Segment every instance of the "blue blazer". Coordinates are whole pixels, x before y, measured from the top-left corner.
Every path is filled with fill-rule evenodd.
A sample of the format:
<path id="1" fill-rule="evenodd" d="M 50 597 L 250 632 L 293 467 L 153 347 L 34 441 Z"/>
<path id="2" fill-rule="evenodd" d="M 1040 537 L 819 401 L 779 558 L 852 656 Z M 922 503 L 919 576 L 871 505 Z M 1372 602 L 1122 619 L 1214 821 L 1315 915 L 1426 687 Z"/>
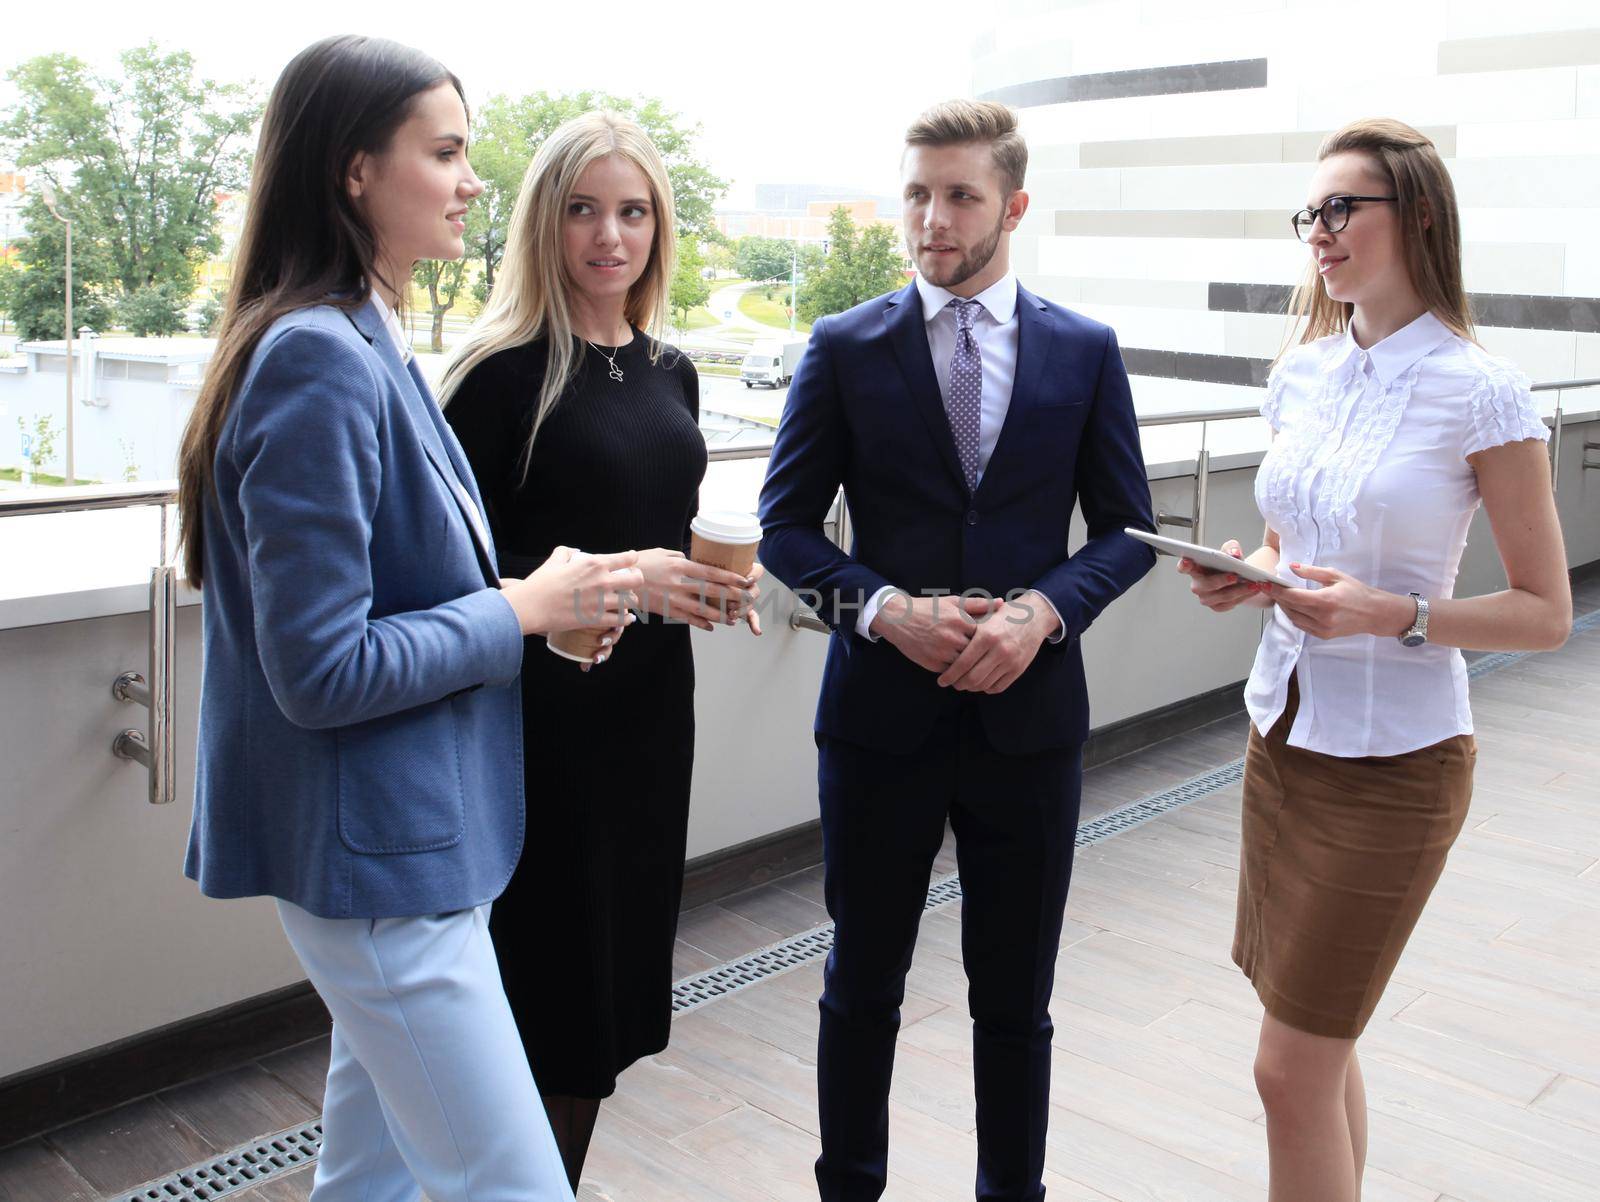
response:
<path id="1" fill-rule="evenodd" d="M 936 675 L 912 663 L 886 640 L 864 640 L 853 629 L 862 606 L 883 585 L 918 593 L 979 589 L 997 597 L 1034 588 L 1052 601 L 1065 624 L 1065 638 L 1042 646 L 1033 664 L 1005 693 L 974 696 L 990 743 L 1002 753 L 1022 754 L 1080 744 L 1088 734 L 1089 717 L 1079 638 L 1105 607 L 1151 568 L 1155 553 L 1122 532 L 1128 526 L 1154 530 L 1147 478 L 1127 376 L 1111 329 L 1018 289 L 1019 344 L 1012 400 L 996 446 L 975 492 L 967 489 L 930 356 L 920 297 L 914 285 L 817 322 L 788 396 L 761 499 L 762 561 L 779 579 L 813 601 L 832 630 L 816 721 L 817 732 L 886 752 L 909 753 L 927 738 L 936 720 L 969 695 L 938 687 Z M 855 531 L 849 554 L 826 538 L 821 524 L 842 483 Z M 1069 551 L 1069 526 L 1075 504 L 1081 506 L 1089 539 L 1075 552 Z"/>
<path id="2" fill-rule="evenodd" d="M 327 918 L 408 916 L 471 908 L 499 895 L 518 860 L 524 831 L 519 622 L 498 589 L 493 546 L 479 540 L 452 484 L 459 485 L 482 508 L 472 474 L 415 364 L 404 365 L 371 300 L 353 312 L 323 305 L 286 314 L 263 335 L 231 404 L 215 455 L 215 493 L 205 513 L 204 654 L 195 809 L 185 871 L 212 897 L 272 895 Z"/>

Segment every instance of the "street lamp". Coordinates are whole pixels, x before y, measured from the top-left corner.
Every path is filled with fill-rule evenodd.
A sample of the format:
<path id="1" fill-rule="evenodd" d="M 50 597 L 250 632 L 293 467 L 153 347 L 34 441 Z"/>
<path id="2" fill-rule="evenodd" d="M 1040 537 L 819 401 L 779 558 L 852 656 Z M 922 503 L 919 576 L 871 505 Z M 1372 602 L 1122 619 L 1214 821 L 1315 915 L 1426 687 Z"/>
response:
<path id="1" fill-rule="evenodd" d="M 39 193 L 53 217 L 64 224 L 66 229 L 65 242 L 65 326 L 66 378 L 65 467 L 65 483 L 72 486 L 75 482 L 74 417 L 73 394 L 72 239 L 72 221 L 57 210 L 57 194 L 49 182 L 41 182 Z"/>

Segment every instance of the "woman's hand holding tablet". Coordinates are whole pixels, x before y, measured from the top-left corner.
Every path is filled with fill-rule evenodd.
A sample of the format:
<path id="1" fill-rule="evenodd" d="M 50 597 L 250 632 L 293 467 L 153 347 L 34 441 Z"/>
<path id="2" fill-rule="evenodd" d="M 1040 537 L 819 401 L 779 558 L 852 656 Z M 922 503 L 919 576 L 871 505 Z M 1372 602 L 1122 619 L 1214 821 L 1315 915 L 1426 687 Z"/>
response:
<path id="1" fill-rule="evenodd" d="M 1305 587 L 1302 580 L 1289 576 L 1281 576 L 1219 549 L 1151 533 L 1135 528 L 1125 528 L 1125 533 L 1153 547 L 1160 553 L 1185 558 L 1204 570 L 1233 574 L 1242 580 L 1263 584 L 1274 584 L 1289 587 Z"/>

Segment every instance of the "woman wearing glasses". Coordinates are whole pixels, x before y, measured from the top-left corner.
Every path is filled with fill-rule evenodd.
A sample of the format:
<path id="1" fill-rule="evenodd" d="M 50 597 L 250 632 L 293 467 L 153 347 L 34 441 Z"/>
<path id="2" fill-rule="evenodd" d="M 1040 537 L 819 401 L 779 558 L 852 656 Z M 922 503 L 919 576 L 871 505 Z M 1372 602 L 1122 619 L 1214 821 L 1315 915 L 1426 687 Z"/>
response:
<path id="1" fill-rule="evenodd" d="M 1476 752 L 1462 649 L 1558 648 L 1571 630 L 1571 601 L 1541 422 L 1522 373 L 1475 343 L 1462 280 L 1458 212 L 1452 183 L 1432 142 L 1393 120 L 1367 120 L 1337 131 L 1322 145 L 1307 208 L 1291 219 L 1311 258 L 1292 307 L 1305 328 L 1273 368 L 1263 409 L 1275 435 L 1254 487 L 1267 527 L 1262 545 L 1247 555 L 1230 539 L 1226 551 L 1306 586 L 1257 585 L 1180 560 L 1196 598 L 1217 613 L 1248 604 L 1272 610 L 1245 692 L 1252 723 L 1244 779 L 1241 870 L 1233 954 L 1265 1006 L 1254 1075 L 1266 1110 L 1272 1202 L 1353 1202 L 1360 1194 L 1368 1122 L 1356 1046 L 1467 816 Z M 1483 502 L 1509 583 L 1500 593 L 1458 600 L 1451 595 L 1470 520 Z"/>
<path id="2" fill-rule="evenodd" d="M 571 120 L 549 135 L 529 167 L 512 217 L 503 266 L 487 308 L 444 375 L 446 413 L 483 488 L 491 527 L 508 567 L 539 561 L 558 543 L 595 551 L 638 545 L 643 620 L 581 667 L 532 642 L 523 663 L 524 763 L 544 802 L 530 811 L 530 848 L 494 911 L 491 927 L 511 1005 L 575 1190 L 601 1103 L 626 1065 L 666 1047 L 671 1017 L 672 958 L 683 878 L 694 742 L 694 667 L 688 627 L 748 621 L 757 634 L 756 581 L 685 558 L 708 452 L 698 426 L 698 375 L 690 361 L 648 335 L 664 326 L 674 255 L 674 199 L 664 163 L 642 128 L 613 114 L 595 112 Z M 563 966 L 559 985 L 549 979 L 551 964 Z"/>

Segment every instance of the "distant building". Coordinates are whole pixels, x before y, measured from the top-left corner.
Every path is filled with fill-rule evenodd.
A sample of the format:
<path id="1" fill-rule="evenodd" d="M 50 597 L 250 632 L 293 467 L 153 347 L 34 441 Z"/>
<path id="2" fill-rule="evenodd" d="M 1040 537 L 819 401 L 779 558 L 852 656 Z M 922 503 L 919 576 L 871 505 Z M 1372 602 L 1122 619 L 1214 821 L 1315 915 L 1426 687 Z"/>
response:
<path id="1" fill-rule="evenodd" d="M 101 338 L 91 336 L 73 343 L 75 475 L 82 480 L 166 479 L 176 475 L 176 454 L 183 429 L 196 399 L 202 370 L 216 344 L 207 339 Z M 52 463 L 38 465 L 38 470 L 59 476 L 64 470 L 66 344 L 61 341 L 24 342 L 16 347 L 17 357 L 0 362 L 0 467 L 22 467 L 19 421 L 30 431 L 39 418 L 49 417 L 58 436 Z"/>
<path id="2" fill-rule="evenodd" d="M 824 201 L 834 204 L 862 200 L 876 200 L 879 212 L 883 217 L 899 218 L 901 211 L 901 200 L 897 197 L 865 194 L 856 188 L 825 186 L 813 184 L 757 184 L 755 188 L 754 210 L 777 214 L 803 214 L 813 202 Z"/>
<path id="3" fill-rule="evenodd" d="M 0 170 L 0 258 L 12 258 L 15 254 L 15 243 L 22 233 L 22 208 L 27 199 L 25 177 L 19 172 Z"/>
<path id="4" fill-rule="evenodd" d="M 753 235 L 823 245 L 827 241 L 829 221 L 835 208 L 844 207 L 858 228 L 876 224 L 888 227 L 899 237 L 902 228 L 898 218 L 880 216 L 877 199 L 836 200 L 825 199 L 809 201 L 802 212 L 784 213 L 750 210 L 720 212 L 716 214 L 716 227 L 731 240 Z"/>

